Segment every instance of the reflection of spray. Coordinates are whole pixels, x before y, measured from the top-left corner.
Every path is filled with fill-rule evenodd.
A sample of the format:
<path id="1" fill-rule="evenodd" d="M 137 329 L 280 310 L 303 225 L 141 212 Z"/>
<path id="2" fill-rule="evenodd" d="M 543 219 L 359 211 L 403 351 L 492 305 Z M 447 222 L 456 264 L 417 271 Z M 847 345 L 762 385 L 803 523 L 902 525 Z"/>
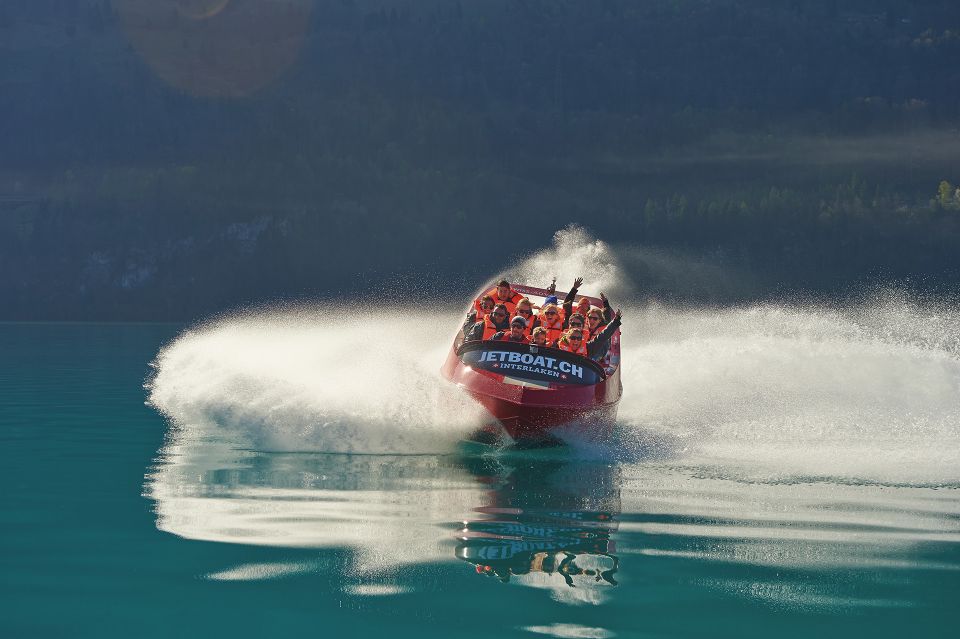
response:
<path id="1" fill-rule="evenodd" d="M 450 550 L 440 548 L 446 535 L 436 524 L 457 520 L 481 499 L 482 489 L 474 485 L 455 463 L 437 456 L 316 455 L 256 453 L 185 430 L 177 430 L 173 434 L 158 463 L 146 480 L 145 495 L 154 500 L 158 529 L 189 539 L 292 549 L 350 548 L 353 556 L 352 573 L 359 578 L 374 580 L 369 586 L 384 587 L 382 582 L 396 566 L 447 560 Z M 330 559 L 308 554 L 295 562 L 287 555 L 277 562 L 244 565 L 212 573 L 208 578 L 220 580 L 262 580 L 327 569 Z"/>

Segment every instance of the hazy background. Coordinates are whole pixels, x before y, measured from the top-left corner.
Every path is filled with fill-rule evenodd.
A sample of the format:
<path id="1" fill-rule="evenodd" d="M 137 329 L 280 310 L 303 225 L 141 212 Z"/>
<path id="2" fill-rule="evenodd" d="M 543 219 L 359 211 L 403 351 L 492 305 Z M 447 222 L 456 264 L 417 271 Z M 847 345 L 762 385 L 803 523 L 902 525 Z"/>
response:
<path id="1" fill-rule="evenodd" d="M 277 299 L 350 295 L 443 283 L 452 293 L 474 289 L 509 260 L 550 244 L 554 232 L 574 223 L 613 245 L 634 245 L 627 269 L 640 290 L 676 300 L 723 302 L 779 296 L 841 296 L 893 282 L 899 287 L 955 292 L 960 256 L 960 2 L 946 0 L 7 0 L 0 4 L 0 319 L 191 319 L 232 306 Z"/>

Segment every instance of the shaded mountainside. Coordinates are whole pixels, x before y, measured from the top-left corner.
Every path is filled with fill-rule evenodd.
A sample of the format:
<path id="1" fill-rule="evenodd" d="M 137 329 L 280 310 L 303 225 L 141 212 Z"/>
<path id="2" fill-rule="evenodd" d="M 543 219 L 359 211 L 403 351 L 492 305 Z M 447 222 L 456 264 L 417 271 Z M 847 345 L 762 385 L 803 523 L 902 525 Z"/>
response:
<path id="1" fill-rule="evenodd" d="M 0 9 L 0 318 L 183 319 L 263 299 L 359 292 L 395 280 L 399 274 L 425 274 L 471 288 L 511 256 L 545 245 L 555 229 L 577 222 L 607 240 L 677 249 L 762 275 L 758 293 L 788 290 L 838 292 L 869 279 L 909 278 L 936 287 L 954 282 L 960 253 L 960 204 L 953 187 L 960 179 L 960 4 L 934 1 L 669 1 L 475 0 L 468 2 L 393 0 L 16 0 Z M 652 280 L 644 286 L 683 298 L 683 289 Z"/>

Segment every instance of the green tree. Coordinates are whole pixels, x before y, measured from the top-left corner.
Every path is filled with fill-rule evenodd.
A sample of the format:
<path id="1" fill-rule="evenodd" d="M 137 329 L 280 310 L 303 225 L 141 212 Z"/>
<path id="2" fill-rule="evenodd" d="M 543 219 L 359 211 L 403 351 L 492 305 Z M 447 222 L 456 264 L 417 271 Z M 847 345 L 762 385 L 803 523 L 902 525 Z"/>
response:
<path id="1" fill-rule="evenodd" d="M 939 183 L 937 200 L 941 207 L 946 208 L 955 208 L 957 204 L 954 194 L 955 192 L 954 188 L 949 181 L 944 180 Z"/>

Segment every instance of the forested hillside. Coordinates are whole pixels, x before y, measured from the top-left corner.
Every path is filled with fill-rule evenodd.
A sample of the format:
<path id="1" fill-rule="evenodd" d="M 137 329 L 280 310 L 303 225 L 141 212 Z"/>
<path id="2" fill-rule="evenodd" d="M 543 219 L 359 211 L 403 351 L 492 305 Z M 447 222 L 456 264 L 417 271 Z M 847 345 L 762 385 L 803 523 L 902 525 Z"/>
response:
<path id="1" fill-rule="evenodd" d="M 470 289 L 509 257 L 545 245 L 557 229 L 576 222 L 607 241 L 676 249 L 758 274 L 763 292 L 841 292 L 870 281 L 908 278 L 921 286 L 951 287 L 960 262 L 960 3 L 943 0 L 471 0 L 13 0 L 0 4 L 0 318 L 188 319 L 236 304 L 288 297 L 355 293 L 420 275 Z M 651 280 L 651 291 L 683 297 L 684 292 Z"/>

